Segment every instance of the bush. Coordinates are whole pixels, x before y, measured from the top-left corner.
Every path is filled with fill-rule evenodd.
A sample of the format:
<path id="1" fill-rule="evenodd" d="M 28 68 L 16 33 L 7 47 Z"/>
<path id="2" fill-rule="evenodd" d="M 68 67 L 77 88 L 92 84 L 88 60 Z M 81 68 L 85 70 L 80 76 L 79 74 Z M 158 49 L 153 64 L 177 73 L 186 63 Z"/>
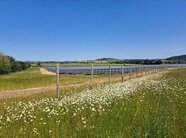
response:
<path id="1" fill-rule="evenodd" d="M 16 61 L 13 57 L 8 56 L 1 53 L 0 54 L 0 74 L 4 74 L 12 72 L 16 72 L 19 71 L 24 70 L 30 67 L 31 65 L 27 63 L 23 62 Z"/>

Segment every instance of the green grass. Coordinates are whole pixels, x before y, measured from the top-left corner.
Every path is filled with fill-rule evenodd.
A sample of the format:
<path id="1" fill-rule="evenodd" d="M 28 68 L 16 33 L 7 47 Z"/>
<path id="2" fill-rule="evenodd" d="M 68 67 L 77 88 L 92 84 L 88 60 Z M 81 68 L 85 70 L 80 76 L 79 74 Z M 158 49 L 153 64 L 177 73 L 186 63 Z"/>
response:
<path id="1" fill-rule="evenodd" d="M 176 69 L 170 71 L 160 78 L 154 79 L 152 85 L 149 80 L 148 80 L 141 85 L 132 93 L 123 97 L 116 97 L 107 102 L 92 102 L 94 103 L 85 102 L 81 104 L 77 103 L 71 104 L 62 104 L 61 102 L 54 99 L 46 99 L 20 103 L 14 103 L 10 106 L 3 108 L 1 114 L 3 119 L 0 120 L 0 137 L 80 137 L 78 138 L 87 137 L 148 137 L 152 138 L 161 137 L 186 137 L 186 101 L 186 69 Z M 8 119 L 9 116 L 10 122 Z"/>
<path id="2" fill-rule="evenodd" d="M 40 100 L 46 98 L 56 98 L 56 92 L 54 91 L 50 91 L 43 93 L 35 94 L 31 96 L 23 97 L 17 97 L 9 98 L 1 99 L 0 102 L 0 113 L 4 112 L 3 111 L 3 107 L 5 103 L 8 106 L 12 106 L 21 101 L 22 102 L 28 103 L 29 100 L 29 102 L 31 101 Z M 61 90 L 60 93 L 60 98 L 64 98 L 66 96 L 72 95 L 72 94 L 80 92 L 83 90 L 89 88 L 86 86 L 80 86 L 82 87 L 77 87 L 67 88 L 59 89 Z"/>
<path id="3" fill-rule="evenodd" d="M 46 75 L 41 74 L 40 69 L 37 67 L 33 67 L 29 69 L 28 70 L 16 73 L 12 73 L 4 75 L 0 75 L 0 91 L 9 90 L 15 90 L 31 88 L 40 87 L 44 87 L 55 86 L 56 80 L 56 76 Z M 81 74 L 73 75 L 63 74 L 61 75 L 60 76 L 60 85 L 63 86 L 77 84 L 81 84 L 85 83 L 85 85 L 89 85 L 91 75 L 85 75 Z M 95 84 L 103 82 L 108 82 L 108 76 L 107 74 L 104 74 L 100 75 L 94 75 L 94 82 Z M 113 80 L 119 80 L 121 79 L 121 75 L 119 74 L 113 74 L 112 76 Z"/>
<path id="4" fill-rule="evenodd" d="M 37 87 L 44 86 L 52 85 L 55 81 L 55 78 L 50 76 L 44 75 L 41 74 L 39 68 L 30 68 L 28 70 L 16 73 L 12 73 L 5 75 L 1 75 L 0 78 L 0 90 L 12 90 L 21 89 Z"/>

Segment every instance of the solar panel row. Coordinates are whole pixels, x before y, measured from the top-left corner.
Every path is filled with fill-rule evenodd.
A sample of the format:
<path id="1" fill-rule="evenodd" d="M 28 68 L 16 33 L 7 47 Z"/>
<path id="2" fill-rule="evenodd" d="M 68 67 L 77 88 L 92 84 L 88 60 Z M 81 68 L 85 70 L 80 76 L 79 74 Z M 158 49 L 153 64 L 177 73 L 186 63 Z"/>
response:
<path id="1" fill-rule="evenodd" d="M 177 65 L 177 64 L 175 65 L 155 65 L 151 66 L 153 65 L 145 66 L 135 66 L 127 67 L 121 68 L 123 67 L 115 66 L 111 67 L 111 73 L 122 73 L 122 69 L 124 73 L 126 73 L 138 71 L 158 69 L 169 68 L 186 67 L 186 64 L 181 64 Z M 60 67 L 60 74 L 91 74 L 91 67 L 86 66 L 84 67 Z M 109 69 L 107 66 L 95 66 L 93 69 L 93 73 L 96 74 L 108 74 L 110 70 Z M 56 67 L 44 67 L 48 70 L 54 72 L 56 72 Z"/>

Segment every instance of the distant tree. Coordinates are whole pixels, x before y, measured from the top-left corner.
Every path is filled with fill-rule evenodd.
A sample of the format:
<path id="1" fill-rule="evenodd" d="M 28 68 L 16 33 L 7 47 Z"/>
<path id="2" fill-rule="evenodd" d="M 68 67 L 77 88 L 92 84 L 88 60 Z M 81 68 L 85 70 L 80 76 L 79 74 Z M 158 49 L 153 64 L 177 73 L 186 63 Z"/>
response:
<path id="1" fill-rule="evenodd" d="M 41 62 L 38 62 L 37 65 L 39 68 L 41 66 Z"/>
<path id="2" fill-rule="evenodd" d="M 15 72 L 20 71 L 26 69 L 30 67 L 30 64 L 22 62 L 19 62 L 17 61 L 12 57 L 5 55 L 4 54 L 0 52 L 0 74 L 3 74 L 11 72 Z"/>
<path id="3" fill-rule="evenodd" d="M 150 60 L 148 59 L 147 58 L 144 62 L 145 66 L 146 65 L 150 64 Z"/>
<path id="4" fill-rule="evenodd" d="M 157 64 L 163 64 L 163 61 L 162 60 L 158 60 L 154 63 Z"/>

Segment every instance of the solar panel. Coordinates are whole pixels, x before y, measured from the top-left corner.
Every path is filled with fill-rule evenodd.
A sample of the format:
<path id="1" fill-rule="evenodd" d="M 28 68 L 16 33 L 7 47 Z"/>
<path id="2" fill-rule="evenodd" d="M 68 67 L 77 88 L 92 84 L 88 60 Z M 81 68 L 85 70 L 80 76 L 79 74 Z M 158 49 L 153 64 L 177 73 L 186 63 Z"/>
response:
<path id="1" fill-rule="evenodd" d="M 182 67 L 186 67 L 186 64 L 175 64 L 173 65 L 143 65 L 135 66 L 125 67 L 123 68 L 123 72 L 126 73 L 138 71 L 140 71 L 152 69 L 160 69 L 169 68 Z M 83 67 L 77 67 L 73 66 L 75 67 L 60 67 L 60 74 L 91 74 L 91 67 L 87 66 Z M 93 74 L 108 74 L 109 72 L 109 67 L 107 66 L 94 66 L 93 70 Z M 112 75 L 113 73 L 117 73 L 121 74 L 122 72 L 122 68 L 119 66 L 115 66 L 111 67 L 111 71 Z M 53 72 L 56 72 L 56 67 L 43 67 L 46 69 Z"/>

